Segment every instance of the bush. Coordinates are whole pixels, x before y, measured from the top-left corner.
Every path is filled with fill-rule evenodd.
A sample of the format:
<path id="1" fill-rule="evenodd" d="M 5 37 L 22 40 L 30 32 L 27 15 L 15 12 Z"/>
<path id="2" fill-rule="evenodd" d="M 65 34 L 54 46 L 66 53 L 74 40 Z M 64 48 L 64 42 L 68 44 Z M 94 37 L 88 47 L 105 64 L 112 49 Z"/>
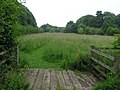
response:
<path id="1" fill-rule="evenodd" d="M 114 43 L 114 47 L 116 48 L 120 48 L 120 34 L 117 34 L 116 36 L 115 34 L 116 40 Z"/>
<path id="2" fill-rule="evenodd" d="M 31 34 L 38 33 L 42 33 L 42 30 L 40 28 L 31 26 L 28 26 L 16 25 L 14 28 L 15 35 L 19 36 L 22 35 Z"/>
<path id="3" fill-rule="evenodd" d="M 118 28 L 108 27 L 107 31 L 107 35 L 109 35 L 120 34 L 120 29 Z"/>
<path id="4" fill-rule="evenodd" d="M 110 77 L 104 82 L 96 84 L 96 87 L 95 85 L 94 90 L 120 90 L 120 85 L 119 87 L 120 83 L 120 79 L 117 77 Z"/>
<path id="5" fill-rule="evenodd" d="M 84 33 L 84 29 L 80 27 L 80 28 L 77 29 L 77 33 L 82 34 Z"/>
<path id="6" fill-rule="evenodd" d="M 23 71 L 21 70 L 18 74 L 13 71 L 8 71 L 5 75 L 3 81 L 0 86 L 0 90 L 28 90 L 29 86 L 30 85 L 26 83 L 28 82 L 25 82 L 24 78 L 23 74 L 24 75 Z"/>
<path id="7" fill-rule="evenodd" d="M 97 28 L 86 27 L 84 33 L 87 34 L 91 35 L 100 34 L 101 29 Z"/>

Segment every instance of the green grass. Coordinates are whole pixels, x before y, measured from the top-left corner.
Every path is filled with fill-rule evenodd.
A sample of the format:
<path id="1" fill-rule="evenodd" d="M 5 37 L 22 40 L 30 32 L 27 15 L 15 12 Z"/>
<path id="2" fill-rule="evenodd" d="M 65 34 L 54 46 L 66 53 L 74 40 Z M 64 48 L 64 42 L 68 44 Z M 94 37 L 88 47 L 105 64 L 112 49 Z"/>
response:
<path id="1" fill-rule="evenodd" d="M 77 67 L 76 66 L 80 61 L 84 59 L 85 61 L 89 60 L 89 49 L 91 45 L 94 45 L 98 47 L 112 47 L 112 44 L 114 40 L 114 37 L 110 36 L 91 35 L 83 35 L 68 33 L 69 34 L 61 33 L 43 33 L 39 34 L 35 34 L 22 36 L 18 38 L 18 40 L 20 44 L 20 60 L 23 61 L 28 62 L 29 66 L 29 67 L 34 68 L 70 68 L 72 69 Z"/>

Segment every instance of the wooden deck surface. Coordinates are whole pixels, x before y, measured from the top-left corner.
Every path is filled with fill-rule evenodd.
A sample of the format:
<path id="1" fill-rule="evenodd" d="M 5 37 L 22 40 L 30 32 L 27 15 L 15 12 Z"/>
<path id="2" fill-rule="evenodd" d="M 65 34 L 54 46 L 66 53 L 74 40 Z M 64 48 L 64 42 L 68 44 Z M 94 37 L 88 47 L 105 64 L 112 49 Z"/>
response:
<path id="1" fill-rule="evenodd" d="M 75 75 L 75 73 L 73 71 L 69 70 L 62 70 L 46 69 L 27 69 L 25 75 L 26 75 L 26 79 L 29 83 L 30 84 L 30 88 L 32 88 L 34 90 L 91 90 L 91 88 L 97 81 L 94 77 L 85 75 L 86 74 L 82 74 L 78 76 L 79 75 Z"/>

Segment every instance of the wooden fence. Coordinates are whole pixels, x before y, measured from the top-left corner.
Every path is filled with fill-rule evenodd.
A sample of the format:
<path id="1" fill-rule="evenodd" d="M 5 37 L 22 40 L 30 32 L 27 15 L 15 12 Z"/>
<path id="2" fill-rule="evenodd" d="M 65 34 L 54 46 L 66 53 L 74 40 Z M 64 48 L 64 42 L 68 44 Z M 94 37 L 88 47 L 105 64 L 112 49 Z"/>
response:
<path id="1" fill-rule="evenodd" d="M 108 49 L 106 50 L 111 49 L 115 49 L 113 48 L 96 48 L 95 46 L 91 46 L 90 51 L 90 56 L 92 61 L 91 64 L 95 71 L 96 71 L 101 75 L 106 78 L 108 73 L 111 73 L 117 75 L 120 73 L 120 57 L 115 57 L 108 54 L 106 54 L 100 51 L 100 50 L 104 49 Z M 108 60 L 112 62 L 112 66 L 108 65 L 104 63 L 103 63 L 101 59 L 105 59 Z M 120 49 L 116 49 L 119 50 L 120 50 Z M 98 58 L 101 57 L 103 58 Z"/>
<path id="2" fill-rule="evenodd" d="M 19 62 L 19 47 L 18 46 L 13 49 L 16 51 L 12 51 L 16 53 L 16 62 L 18 66 Z M 5 55 L 9 53 L 8 51 L 2 51 L 1 53 L 0 51 L 0 56 L 1 58 L 5 56 Z M 6 60 L 2 60 L 4 59 L 0 60 L 0 65 L 2 65 L 6 63 L 8 61 Z"/>

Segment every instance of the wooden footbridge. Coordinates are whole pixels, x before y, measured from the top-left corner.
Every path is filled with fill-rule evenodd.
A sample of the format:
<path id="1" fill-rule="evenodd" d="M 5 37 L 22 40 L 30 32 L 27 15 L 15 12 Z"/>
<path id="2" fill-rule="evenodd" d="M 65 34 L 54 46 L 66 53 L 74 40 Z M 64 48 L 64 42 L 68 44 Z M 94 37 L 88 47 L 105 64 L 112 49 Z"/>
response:
<path id="1" fill-rule="evenodd" d="M 26 78 L 27 80 L 30 84 L 30 88 L 33 88 L 33 90 L 91 90 L 92 87 L 97 81 L 98 80 L 91 75 L 88 75 L 81 73 L 78 75 L 73 72 L 74 71 L 68 70 L 64 70 L 48 69 L 27 69 L 26 72 Z"/>

